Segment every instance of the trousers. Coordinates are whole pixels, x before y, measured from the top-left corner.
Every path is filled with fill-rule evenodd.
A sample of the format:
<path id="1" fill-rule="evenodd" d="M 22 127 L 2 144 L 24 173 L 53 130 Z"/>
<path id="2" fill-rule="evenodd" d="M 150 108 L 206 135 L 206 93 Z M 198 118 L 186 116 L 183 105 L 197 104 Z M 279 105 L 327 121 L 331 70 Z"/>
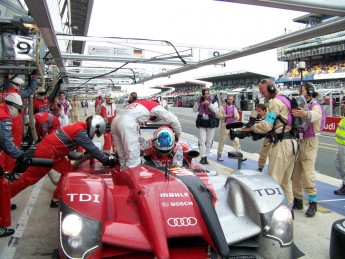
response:
<path id="1" fill-rule="evenodd" d="M 225 123 L 221 123 L 220 126 L 220 133 L 218 147 L 217 154 L 220 155 L 222 154 L 225 142 L 226 142 L 226 138 L 229 137 L 230 130 L 228 130 L 226 129 L 226 125 Z M 236 151 L 240 151 L 241 149 L 240 143 L 238 138 L 235 138 L 232 142 L 233 147 Z"/>
<path id="2" fill-rule="evenodd" d="M 212 146 L 215 130 L 215 128 L 205 128 L 199 127 L 199 140 L 198 138 L 200 156 L 203 157 L 205 157 L 209 155 L 210 154 L 210 150 Z"/>

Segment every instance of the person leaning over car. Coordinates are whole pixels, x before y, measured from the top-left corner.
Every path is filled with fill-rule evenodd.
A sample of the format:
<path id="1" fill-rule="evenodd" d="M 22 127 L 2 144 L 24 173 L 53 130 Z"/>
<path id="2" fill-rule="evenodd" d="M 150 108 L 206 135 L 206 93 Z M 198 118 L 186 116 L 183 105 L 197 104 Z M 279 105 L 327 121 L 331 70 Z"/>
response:
<path id="1" fill-rule="evenodd" d="M 166 122 L 171 126 L 177 139 L 180 137 L 182 130 L 180 123 L 175 115 L 165 109 L 157 102 L 150 100 L 140 100 L 131 103 L 122 109 L 116 116 L 111 125 L 111 131 L 113 136 L 114 142 L 120 162 L 121 170 L 128 168 L 133 168 L 137 166 L 141 163 L 140 150 L 139 135 L 140 125 L 145 125 L 150 120 L 156 120 L 157 118 Z"/>
<path id="2" fill-rule="evenodd" d="M 98 115 L 87 117 L 86 121 L 80 121 L 63 127 L 45 137 L 37 146 L 34 154 L 34 158 L 47 158 L 53 160 L 53 166 L 52 168 L 32 166 L 22 174 L 19 180 L 15 181 L 11 184 L 11 197 L 15 196 L 27 187 L 36 183 L 52 169 L 56 170 L 58 172 L 62 174 L 53 195 L 53 198 L 49 207 L 54 208 L 58 206 L 58 202 L 62 180 L 65 174 L 69 172 L 70 164 L 66 157 L 70 151 L 76 150 L 79 146 L 83 147 L 86 151 L 106 166 L 113 167 L 115 166 L 115 159 L 110 156 L 104 154 L 92 141 L 95 134 L 98 137 L 103 136 L 105 129 L 105 122 L 103 118 Z"/>
<path id="3" fill-rule="evenodd" d="M 270 140 L 272 146 L 269 154 L 268 175 L 274 178 L 283 189 L 291 208 L 293 204 L 292 183 L 291 179 L 297 148 L 297 142 L 295 137 L 290 133 L 291 129 L 292 117 L 290 109 L 287 103 L 288 101 L 285 96 L 283 96 L 275 86 L 274 82 L 269 79 L 264 79 L 259 82 L 259 90 L 263 97 L 269 100 L 268 108 L 268 112 L 265 119 L 255 124 L 249 128 L 243 128 L 242 131 L 252 131 L 261 134 L 267 134 Z"/>
<path id="4" fill-rule="evenodd" d="M 17 172 L 25 171 L 30 164 L 31 163 L 31 159 L 24 155 L 22 151 L 14 144 L 12 134 L 12 119 L 16 117 L 21 113 L 23 108 L 23 104 L 20 96 L 16 93 L 10 93 L 5 96 L 4 102 L 0 104 L 0 157 L 4 156 L 5 154 L 10 157 L 17 160 L 16 164 L 20 165 L 20 168 L 16 166 Z M 15 231 L 12 229 L 5 228 L 0 225 L 0 237 L 4 237 L 12 235 Z M 0 165 L 0 167 L 1 174 L 5 173 Z M 0 208 L 0 210 L 4 210 L 7 208 Z M 1 196 L 5 194 L 0 193 Z"/>
<path id="5" fill-rule="evenodd" d="M 212 105 L 212 100 L 208 89 L 202 89 L 202 95 L 197 102 L 196 101 L 193 107 L 193 111 L 198 113 L 196 121 L 196 126 L 199 130 L 199 134 L 198 139 L 200 154 L 201 157 L 200 164 L 209 164 L 206 157 L 210 154 L 210 150 L 214 139 L 215 128 L 219 126 L 219 121 L 215 115 L 218 110 L 218 103 L 213 103 Z"/>

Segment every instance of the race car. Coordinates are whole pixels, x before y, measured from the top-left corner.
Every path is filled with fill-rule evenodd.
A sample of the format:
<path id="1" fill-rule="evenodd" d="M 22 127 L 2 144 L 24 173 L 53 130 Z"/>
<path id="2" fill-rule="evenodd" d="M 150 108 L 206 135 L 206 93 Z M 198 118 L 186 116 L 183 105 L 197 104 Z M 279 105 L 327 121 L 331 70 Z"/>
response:
<path id="1" fill-rule="evenodd" d="M 183 167 L 158 167 L 144 163 L 134 168 L 120 171 L 119 165 L 113 169 L 107 168 L 92 160 L 80 164 L 64 178 L 59 207 L 59 257 L 64 258 L 156 258 L 162 259 L 185 258 L 293 258 L 293 219 L 288 203 L 280 186 L 269 176 L 249 170 L 239 170 L 229 175 L 209 173 L 200 166 L 194 171 L 192 157 L 185 157 L 190 163 Z M 185 144 L 185 156 L 195 153 Z"/>

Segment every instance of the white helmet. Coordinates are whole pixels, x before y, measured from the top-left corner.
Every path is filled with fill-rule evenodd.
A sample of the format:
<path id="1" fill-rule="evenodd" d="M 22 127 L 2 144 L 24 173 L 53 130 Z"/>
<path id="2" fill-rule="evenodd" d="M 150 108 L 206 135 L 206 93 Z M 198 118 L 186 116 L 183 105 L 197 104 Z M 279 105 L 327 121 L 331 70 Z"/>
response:
<path id="1" fill-rule="evenodd" d="M 165 155 L 171 153 L 175 144 L 175 139 L 174 132 L 170 128 L 166 126 L 163 126 L 159 128 L 154 132 L 153 142 L 156 149 L 160 154 Z"/>
<path id="2" fill-rule="evenodd" d="M 24 107 L 23 108 L 23 103 L 21 98 L 19 94 L 15 93 L 9 93 L 5 95 L 4 99 L 6 104 L 12 106 L 16 108 L 21 112 L 21 111 Z"/>
<path id="3" fill-rule="evenodd" d="M 106 127 L 106 125 L 105 121 L 102 117 L 98 115 L 93 115 L 95 116 L 91 116 L 86 119 L 87 125 L 87 133 L 90 139 L 94 139 L 93 138 L 96 133 L 97 138 L 103 135 L 105 131 Z"/>
<path id="4" fill-rule="evenodd" d="M 11 84 L 13 84 L 19 87 L 23 85 L 24 85 L 25 81 L 24 83 L 24 80 L 18 77 L 15 77 L 15 78 L 11 80 Z"/>

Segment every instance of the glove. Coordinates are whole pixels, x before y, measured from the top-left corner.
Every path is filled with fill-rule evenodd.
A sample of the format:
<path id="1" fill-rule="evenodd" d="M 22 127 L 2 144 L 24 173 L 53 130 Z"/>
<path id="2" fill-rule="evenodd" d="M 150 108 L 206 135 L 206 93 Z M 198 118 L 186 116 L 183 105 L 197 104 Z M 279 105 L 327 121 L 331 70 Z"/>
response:
<path id="1" fill-rule="evenodd" d="M 33 75 L 37 75 L 37 70 L 35 69 L 31 71 L 33 72 L 30 73 L 31 77 Z"/>
<path id="2" fill-rule="evenodd" d="M 23 154 L 16 160 L 15 165 L 13 171 L 15 173 L 24 173 L 31 164 L 32 163 L 32 159 L 29 157 Z"/>
<path id="3" fill-rule="evenodd" d="M 106 123 L 106 132 L 111 132 L 111 123 Z"/>
<path id="4" fill-rule="evenodd" d="M 119 163 L 117 159 L 115 159 L 115 157 L 111 155 L 107 155 L 108 157 L 107 161 L 103 163 L 103 166 L 106 166 L 111 168 L 115 167 L 116 164 L 120 164 Z"/>

